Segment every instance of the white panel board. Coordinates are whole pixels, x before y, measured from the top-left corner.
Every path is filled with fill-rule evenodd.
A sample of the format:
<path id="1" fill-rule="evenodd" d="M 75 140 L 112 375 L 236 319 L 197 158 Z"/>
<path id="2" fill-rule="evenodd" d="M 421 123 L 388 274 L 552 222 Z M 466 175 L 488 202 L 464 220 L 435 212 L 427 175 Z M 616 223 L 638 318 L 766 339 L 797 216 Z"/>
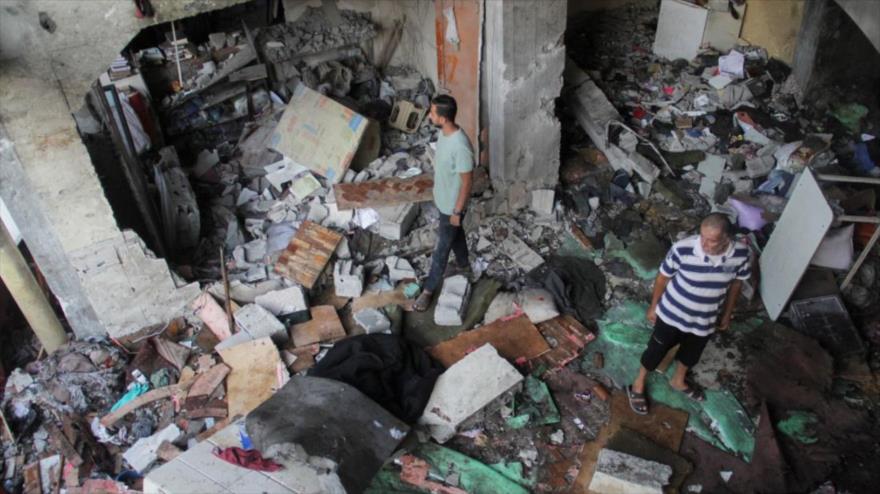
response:
<path id="1" fill-rule="evenodd" d="M 833 220 L 833 213 L 810 170 L 806 169 L 802 174 L 760 258 L 761 279 L 760 290 L 765 307 L 771 319 L 775 321 L 779 317 L 826 234 Z"/>
<path id="2" fill-rule="evenodd" d="M 680 58 L 691 60 L 697 56 L 702 42 L 708 15 L 708 9 L 678 0 L 663 0 L 660 10 L 653 48 L 653 52 L 657 55 L 672 60 Z"/>

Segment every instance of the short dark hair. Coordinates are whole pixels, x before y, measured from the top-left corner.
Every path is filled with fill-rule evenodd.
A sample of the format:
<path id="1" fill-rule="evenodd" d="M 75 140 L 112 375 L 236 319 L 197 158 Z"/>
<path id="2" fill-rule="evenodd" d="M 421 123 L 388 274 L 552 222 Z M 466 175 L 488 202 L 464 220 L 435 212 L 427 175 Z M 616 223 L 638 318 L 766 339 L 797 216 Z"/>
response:
<path id="1" fill-rule="evenodd" d="M 701 221 L 701 227 L 711 227 L 719 230 L 728 238 L 732 237 L 733 233 L 733 227 L 731 222 L 727 215 L 715 212 L 708 215 Z"/>
<path id="2" fill-rule="evenodd" d="M 457 110 L 457 103 L 455 99 L 448 95 L 438 95 L 431 102 L 436 108 L 437 115 L 448 119 L 453 122 L 455 121 Z"/>

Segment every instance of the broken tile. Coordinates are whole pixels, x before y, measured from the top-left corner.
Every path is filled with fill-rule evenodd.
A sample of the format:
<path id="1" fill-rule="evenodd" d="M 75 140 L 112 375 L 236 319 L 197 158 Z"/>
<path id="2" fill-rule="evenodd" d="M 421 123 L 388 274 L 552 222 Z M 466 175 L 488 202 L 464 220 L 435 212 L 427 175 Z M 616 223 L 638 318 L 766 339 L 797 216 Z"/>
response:
<path id="1" fill-rule="evenodd" d="M 581 324 L 578 320 L 570 315 L 564 315 L 538 324 L 537 328 L 548 343 L 551 349 L 537 358 L 532 363 L 533 367 L 544 366 L 549 370 L 557 369 L 563 367 L 579 356 L 582 349 L 589 343 L 595 339 L 595 335 Z"/>
<path id="2" fill-rule="evenodd" d="M 277 272 L 307 288 L 312 288 L 331 257 L 342 237 L 340 234 L 309 221 L 304 221 L 286 249 L 281 255 L 275 266 Z"/>
<path id="3" fill-rule="evenodd" d="M 387 178 L 359 183 L 345 184 L 335 184 L 333 188 L 338 207 L 344 210 L 363 208 L 378 208 L 409 203 L 427 202 L 433 200 L 433 177 L 426 175 L 422 175 L 407 179 L 395 178 Z"/>
<path id="4" fill-rule="evenodd" d="M 435 308 L 434 315 L 434 323 L 441 326 L 458 326 L 462 324 L 462 318 L 467 308 L 470 292 L 470 284 L 466 277 L 462 275 L 457 275 L 444 280 L 440 295 Z"/>
<path id="5" fill-rule="evenodd" d="M 510 390 L 524 379 L 521 374 L 490 345 L 486 344 L 471 353 L 445 371 L 438 379 L 419 423 L 428 426 L 433 438 L 440 443 L 444 443 L 455 435 L 457 427 L 463 422 L 504 393 Z"/>
<path id="6" fill-rule="evenodd" d="M 311 320 L 304 323 L 294 325 L 290 331 L 293 342 L 296 347 L 301 347 L 316 343 L 338 340 L 347 336 L 335 308 L 326 304 L 325 306 L 315 306 L 310 309 L 311 315 Z"/>

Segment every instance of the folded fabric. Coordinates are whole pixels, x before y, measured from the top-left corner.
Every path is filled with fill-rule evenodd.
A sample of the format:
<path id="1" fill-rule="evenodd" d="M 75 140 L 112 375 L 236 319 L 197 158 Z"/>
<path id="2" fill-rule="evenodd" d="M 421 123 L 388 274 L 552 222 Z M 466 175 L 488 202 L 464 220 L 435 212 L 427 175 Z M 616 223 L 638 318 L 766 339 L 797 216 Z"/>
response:
<path id="1" fill-rule="evenodd" d="M 263 458 L 261 452 L 255 449 L 246 450 L 238 447 L 229 447 L 227 448 L 215 448 L 212 453 L 219 458 L 225 461 L 251 470 L 273 472 L 283 469 L 283 466 L 271 460 Z"/>

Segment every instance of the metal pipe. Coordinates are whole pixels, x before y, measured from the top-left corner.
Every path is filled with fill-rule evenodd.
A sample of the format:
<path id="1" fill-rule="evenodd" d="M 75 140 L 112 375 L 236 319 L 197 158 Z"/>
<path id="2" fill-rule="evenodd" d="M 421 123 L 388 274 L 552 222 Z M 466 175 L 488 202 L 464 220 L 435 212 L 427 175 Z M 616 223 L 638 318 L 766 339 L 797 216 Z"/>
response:
<path id="1" fill-rule="evenodd" d="M 0 277 L 47 353 L 52 353 L 59 347 L 67 342 L 67 336 L 55 313 L 4 223 L 0 222 L 0 269 Z"/>

